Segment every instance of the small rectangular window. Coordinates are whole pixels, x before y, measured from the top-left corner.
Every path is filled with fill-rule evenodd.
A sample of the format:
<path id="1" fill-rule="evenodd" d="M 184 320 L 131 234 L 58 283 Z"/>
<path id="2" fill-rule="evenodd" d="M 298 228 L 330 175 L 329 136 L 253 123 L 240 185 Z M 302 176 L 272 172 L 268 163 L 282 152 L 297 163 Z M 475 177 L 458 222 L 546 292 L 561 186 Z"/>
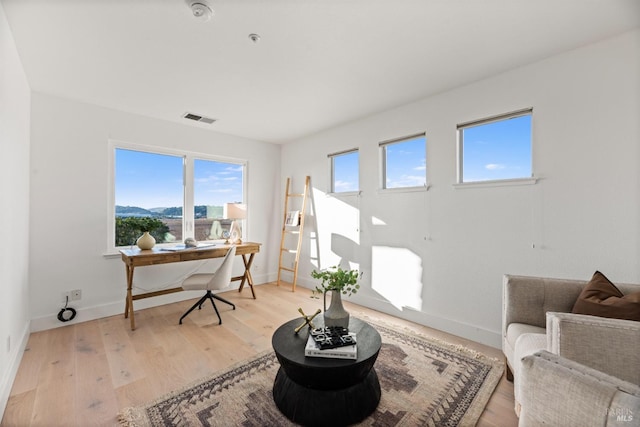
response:
<path id="1" fill-rule="evenodd" d="M 382 189 L 404 188 L 421 187 L 426 186 L 426 135 L 420 134 L 380 143 L 382 171 Z"/>
<path id="2" fill-rule="evenodd" d="M 508 180 L 532 178 L 532 108 L 511 113 L 458 125 L 458 183 Z"/>
<path id="3" fill-rule="evenodd" d="M 359 153 L 357 149 L 329 155 L 331 163 L 331 193 L 351 192 L 355 192 L 359 191 Z"/>

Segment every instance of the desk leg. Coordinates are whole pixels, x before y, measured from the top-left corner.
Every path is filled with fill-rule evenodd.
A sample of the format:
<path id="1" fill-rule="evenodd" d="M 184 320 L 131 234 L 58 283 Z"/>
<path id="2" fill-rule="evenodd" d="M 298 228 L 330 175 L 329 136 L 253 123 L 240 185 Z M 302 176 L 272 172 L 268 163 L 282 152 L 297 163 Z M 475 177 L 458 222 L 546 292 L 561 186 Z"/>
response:
<path id="1" fill-rule="evenodd" d="M 256 297 L 253 284 L 253 280 L 251 275 L 250 270 L 255 254 L 256 253 L 251 253 L 247 261 L 246 255 L 242 255 L 243 262 L 245 267 L 245 271 L 239 288 L 239 292 L 241 292 L 243 288 L 246 281 L 250 287 L 252 294 L 253 298 L 256 299 Z"/>
<path id="2" fill-rule="evenodd" d="M 127 286 L 127 293 L 125 305 L 125 312 L 124 314 L 125 318 L 129 317 L 130 319 L 131 330 L 135 330 L 135 324 L 132 293 L 132 289 L 134 268 L 133 266 L 125 265 L 126 270 Z"/>

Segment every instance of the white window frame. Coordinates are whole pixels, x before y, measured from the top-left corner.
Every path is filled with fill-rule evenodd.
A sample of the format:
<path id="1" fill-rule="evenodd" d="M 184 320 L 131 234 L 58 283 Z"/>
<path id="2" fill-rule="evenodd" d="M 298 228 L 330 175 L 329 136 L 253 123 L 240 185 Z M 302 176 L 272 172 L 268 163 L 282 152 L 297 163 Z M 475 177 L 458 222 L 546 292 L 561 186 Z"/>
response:
<path id="1" fill-rule="evenodd" d="M 195 221 L 194 206 L 194 159 L 234 164 L 242 167 L 243 204 L 247 205 L 247 186 L 248 164 L 247 160 L 186 151 L 155 146 L 151 146 L 115 140 L 109 140 L 108 147 L 108 177 L 109 199 L 107 209 L 107 248 L 106 255 L 117 254 L 119 250 L 129 246 L 119 247 L 115 246 L 115 155 L 116 149 L 120 149 L 174 156 L 183 158 L 183 184 L 184 188 L 183 197 L 183 239 L 194 236 L 194 225 Z M 242 239 L 246 239 L 247 231 L 247 219 L 242 227 Z M 181 242 L 158 243 L 157 247 L 171 246 Z"/>
<path id="2" fill-rule="evenodd" d="M 381 192 L 399 192 L 420 191 L 424 191 L 428 189 L 428 169 L 426 165 L 427 148 L 426 133 L 424 132 L 411 135 L 384 141 L 379 143 L 379 162 L 380 160 L 379 168 L 380 172 L 379 181 L 379 187 Z M 423 185 L 413 186 L 396 187 L 388 188 L 387 185 L 387 147 L 391 145 L 399 144 L 420 137 L 425 139 L 425 166 L 424 177 L 425 181 Z"/>
<path id="3" fill-rule="evenodd" d="M 533 152 L 534 139 L 533 136 L 533 107 L 527 108 L 485 118 L 462 123 L 457 125 L 457 160 L 456 183 L 454 187 L 458 188 L 520 185 L 524 185 L 535 184 L 537 180 L 534 175 Z M 531 169 L 531 176 L 518 178 L 509 178 L 492 180 L 470 181 L 463 181 L 463 170 L 464 144 L 463 133 L 464 129 L 476 126 L 507 120 L 513 118 L 521 117 L 524 116 L 531 116 L 531 145 L 530 149 Z"/>
<path id="4" fill-rule="evenodd" d="M 360 194 L 360 162 L 359 149 L 357 148 L 351 149 L 342 151 L 328 154 L 329 163 L 330 183 L 330 194 L 337 195 L 343 195 Z M 358 190 L 340 191 L 336 191 L 335 186 L 335 166 L 334 162 L 335 158 L 344 155 L 351 154 L 356 152 L 358 155 L 358 168 L 357 172 L 358 180 Z"/>

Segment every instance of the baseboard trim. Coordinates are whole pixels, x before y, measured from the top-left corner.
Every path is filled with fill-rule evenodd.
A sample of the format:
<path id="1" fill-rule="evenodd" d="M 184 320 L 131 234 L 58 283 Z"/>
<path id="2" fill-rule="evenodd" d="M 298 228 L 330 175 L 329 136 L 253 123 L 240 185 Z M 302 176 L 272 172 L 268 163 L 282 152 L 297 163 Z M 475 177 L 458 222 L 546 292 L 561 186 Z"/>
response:
<path id="1" fill-rule="evenodd" d="M 349 298 L 352 302 L 393 316 L 448 333 L 486 345 L 499 349 L 502 348 L 501 332 L 486 329 L 448 318 L 431 315 L 409 307 L 404 307 L 400 309 L 385 300 L 368 296 L 359 293 Z M 299 280 L 297 285 L 310 289 L 314 289 L 315 283 L 310 281 L 303 280 Z"/>
<path id="2" fill-rule="evenodd" d="M 401 310 L 383 299 L 366 296 L 360 293 L 352 297 L 353 302 L 384 313 L 474 341 L 500 349 L 502 345 L 501 335 L 500 331 L 493 331 L 456 320 L 428 314 L 405 306 Z M 57 313 L 37 318 L 31 320 L 30 332 L 35 332 L 116 315 L 123 315 L 124 307 L 124 300 L 102 305 L 77 309 L 78 314 L 73 321 L 62 323 L 57 318 Z M 187 292 L 180 292 L 171 294 L 135 301 L 136 310 L 144 309 L 190 299 L 196 298 L 198 294 Z M 276 281 L 277 273 L 266 273 L 258 275 L 253 275 L 255 286 Z M 297 285 L 309 289 L 314 289 L 316 283 L 311 280 L 299 278 Z M 249 292 L 246 288 L 243 292 Z"/>
<path id="3" fill-rule="evenodd" d="M 77 315 L 73 320 L 66 322 L 61 322 L 57 317 L 57 313 L 35 318 L 31 320 L 30 332 L 36 332 L 103 318 L 117 315 L 124 316 L 124 300 L 85 308 L 76 308 Z M 134 307 L 136 311 L 144 309 L 186 300 L 198 298 L 200 296 L 200 291 L 185 291 L 143 299 L 135 300 Z M 239 283 L 233 282 L 229 290 L 239 289 Z M 254 276 L 254 286 L 259 287 L 259 276 Z M 250 290 L 246 284 L 242 292 L 250 295 Z"/>
<path id="4" fill-rule="evenodd" d="M 1 382 L 0 383 L 0 420 L 3 418 L 12 388 L 14 382 L 22 359 L 22 357 L 27 345 L 30 333 L 30 326 L 28 321 L 24 328 L 19 341 L 19 345 L 15 346 L 10 357 L 10 362 L 8 367 L 5 371 Z"/>

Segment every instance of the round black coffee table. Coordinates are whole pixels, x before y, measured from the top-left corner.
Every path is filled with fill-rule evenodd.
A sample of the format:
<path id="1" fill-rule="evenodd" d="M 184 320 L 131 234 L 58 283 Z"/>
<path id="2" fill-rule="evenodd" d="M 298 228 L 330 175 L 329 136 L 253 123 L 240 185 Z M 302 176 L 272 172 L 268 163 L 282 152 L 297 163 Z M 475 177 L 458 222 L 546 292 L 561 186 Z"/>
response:
<path id="1" fill-rule="evenodd" d="M 306 357 L 304 351 L 308 336 L 308 327 L 303 328 L 297 335 L 293 330 L 302 323 L 301 319 L 292 320 L 279 327 L 272 336 L 272 344 L 281 366 L 277 374 L 273 388 L 273 398 L 280 411 L 292 421 L 307 426 L 336 426 L 353 424 L 362 420 L 372 413 L 379 403 L 381 392 L 377 375 L 373 367 L 381 346 L 381 339 L 379 333 L 367 323 L 351 317 L 348 331 L 356 333 L 357 349 L 357 360 Z M 316 327 L 324 326 L 322 319 L 319 315 L 313 322 Z"/>

